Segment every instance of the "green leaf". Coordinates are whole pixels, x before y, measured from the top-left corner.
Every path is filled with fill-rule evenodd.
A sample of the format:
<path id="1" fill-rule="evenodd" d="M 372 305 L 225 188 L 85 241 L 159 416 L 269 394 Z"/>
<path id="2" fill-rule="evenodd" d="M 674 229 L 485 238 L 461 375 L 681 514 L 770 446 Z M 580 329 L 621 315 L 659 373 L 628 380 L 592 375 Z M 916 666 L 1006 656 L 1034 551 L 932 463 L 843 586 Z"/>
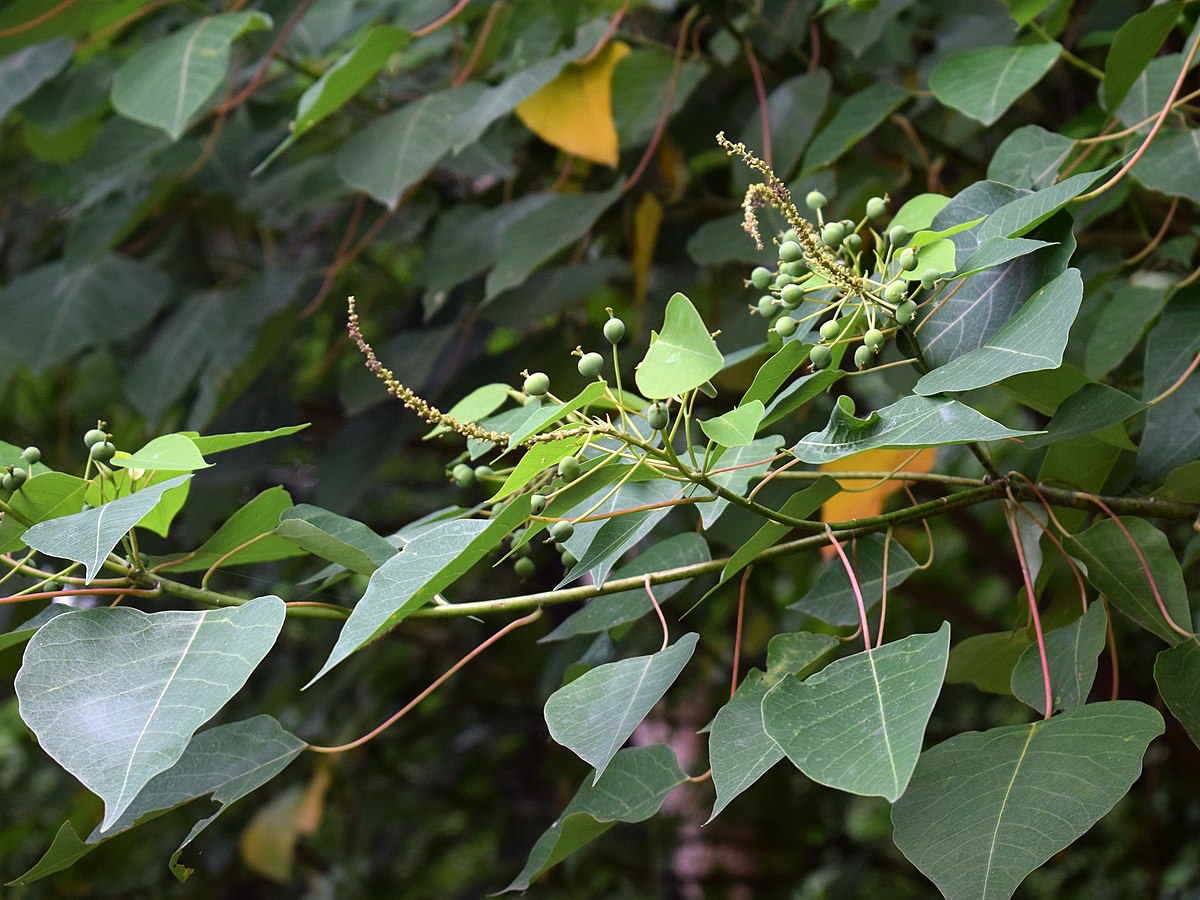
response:
<path id="1" fill-rule="evenodd" d="M 985 239 L 972 254 L 955 271 L 955 278 L 963 278 L 1028 254 L 1047 246 L 1051 246 L 1052 242 L 1021 238 L 1009 238 L 997 236 Z"/>
<path id="2" fill-rule="evenodd" d="M 206 795 L 220 805 L 216 811 L 196 824 L 172 857 L 172 869 L 184 848 L 234 802 L 271 780 L 295 760 L 306 744 L 283 729 L 271 716 L 261 715 L 250 719 L 215 727 L 195 735 L 176 764 L 154 777 L 137 796 L 134 802 L 106 833 L 94 831 L 84 843 L 68 822 L 62 827 L 50 847 L 35 866 L 10 884 L 27 884 L 66 868 L 110 838 L 137 825 L 145 823 L 176 807 Z"/>
<path id="3" fill-rule="evenodd" d="M 364 192 L 390 209 L 396 210 L 405 191 L 425 176 L 451 149 L 453 124 L 480 94 L 477 84 L 461 88 L 425 94 L 385 116 L 378 118 L 342 146 L 335 163 L 339 175 L 351 187 Z"/>
<path id="4" fill-rule="evenodd" d="M 1135 471 L 1138 480 L 1157 484 L 1180 466 L 1200 457 L 1200 379 L 1190 378 L 1172 394 L 1147 410 Z M 1200 350 L 1200 292 L 1189 289 L 1173 293 L 1157 324 L 1151 330 L 1145 346 L 1143 372 L 1143 399 L 1149 401 L 1164 391 L 1179 379 Z"/>
<path id="5" fill-rule="evenodd" d="M 164 492 L 183 484 L 191 478 L 190 474 L 176 477 L 89 510 L 36 524 L 25 532 L 23 539 L 26 545 L 54 557 L 67 559 L 84 564 L 88 582 L 96 577 L 108 555 L 120 540 L 162 500 Z"/>
<path id="6" fill-rule="evenodd" d="M 1200 163 L 1200 129 L 1169 131 L 1159 134 L 1142 155 L 1132 170 L 1134 177 L 1148 188 L 1173 196 L 1183 197 L 1193 202 L 1200 202 L 1200 187 L 1186 175 Z"/>
<path id="7" fill-rule="evenodd" d="M 970 442 L 999 440 L 1010 437 L 1025 437 L 1039 432 L 1009 430 L 966 405 L 944 398 L 908 396 L 862 419 L 856 418 L 837 404 L 824 431 L 810 433 L 800 440 L 791 451 L 804 462 L 814 464 L 829 462 L 864 450 L 881 448 L 914 449 Z"/>
<path id="8" fill-rule="evenodd" d="M 1151 323 L 1161 312 L 1167 300 L 1166 284 L 1133 282 L 1119 286 L 1101 310 L 1093 315 L 1096 321 L 1088 340 L 1084 358 L 1084 369 L 1091 378 L 1101 379 L 1108 375 L 1129 356 L 1146 335 Z"/>
<path id="9" fill-rule="evenodd" d="M 675 64 L 671 53 L 657 46 L 648 45 L 635 48 L 618 62 L 612 77 L 612 105 L 613 119 L 622 148 L 643 146 L 650 141 L 666 106 L 670 104 L 669 114 L 673 116 L 680 110 L 708 72 L 708 68 L 704 63 L 683 58 L 679 63 L 677 77 L 672 74 Z M 819 85 L 814 81 L 814 92 L 820 91 Z M 677 80 L 671 92 L 672 76 Z"/>
<path id="10" fill-rule="evenodd" d="M 308 423 L 298 425 L 281 427 L 270 431 L 244 432 L 216 435 L 201 435 L 190 432 L 184 432 L 205 456 L 258 443 L 280 437 L 289 436 L 309 427 Z"/>
<path id="11" fill-rule="evenodd" d="M 1050 675 L 1051 693 L 1054 710 L 1070 710 L 1083 705 L 1095 679 L 1098 655 L 1105 645 L 1107 620 L 1102 603 L 1092 603 L 1085 614 L 1071 624 L 1045 632 L 1044 638 Z M 1045 711 L 1045 696 L 1044 679 L 1038 647 L 1034 644 L 1027 647 L 1012 671 L 1011 680 L 1012 694 L 1044 715 Z"/>
<path id="12" fill-rule="evenodd" d="M 74 49 L 73 41 L 65 38 L 56 39 L 26 47 L 0 60 L 0 124 L 12 110 L 36 91 L 38 87 L 58 75 L 71 59 Z"/>
<path id="13" fill-rule="evenodd" d="M 362 523 L 309 504 L 300 504 L 283 510 L 274 529 L 274 534 L 313 554 L 361 574 L 371 574 L 394 557 L 396 548 Z"/>
<path id="14" fill-rule="evenodd" d="M 595 522 L 577 524 L 573 535 L 565 545 L 580 561 L 558 583 L 559 588 L 588 572 L 593 583 L 601 585 L 606 581 L 610 570 L 623 553 L 644 537 L 666 516 L 672 511 L 672 507 L 661 506 L 656 509 L 645 509 Z M 622 486 L 597 508 L 595 514 L 616 512 L 624 509 L 665 503 L 680 496 L 682 491 L 677 484 L 664 479 L 653 479 Z M 571 515 L 580 516 L 595 505 L 608 491 L 604 491 L 588 499 L 582 507 L 572 511 Z"/>
<path id="15" fill-rule="evenodd" d="M 760 430 L 769 427 L 803 406 L 818 395 L 825 392 L 834 384 L 847 374 L 843 370 L 831 367 L 797 378 L 772 401 L 760 426 Z M 798 341 L 793 341 L 788 344 L 797 344 L 807 354 L 811 347 Z"/>
<path id="16" fill-rule="evenodd" d="M 1184 637 L 1168 625 L 1153 594 L 1145 569 L 1115 521 L 1105 518 L 1081 534 L 1066 537 L 1064 547 L 1085 565 L 1087 580 L 1119 610 L 1139 625 L 1172 645 L 1179 643 Z M 1183 574 L 1178 561 L 1165 535 L 1144 519 L 1120 517 L 1145 559 L 1166 609 L 1177 625 L 1190 631 L 1192 626 Z"/>
<path id="17" fill-rule="evenodd" d="M 720 455 L 715 463 L 710 461 L 711 481 L 744 497 L 752 481 L 765 475 L 772 465 L 771 460 L 785 444 L 781 435 L 773 435 L 755 440 L 743 446 L 734 448 Z M 699 510 L 703 529 L 709 529 L 729 507 L 730 501 L 719 497 L 712 501 L 699 504 Z M 708 493 L 708 489 L 701 485 L 694 485 L 685 491 L 685 496 L 696 496 Z M 698 448 L 697 452 L 702 453 L 704 448 Z"/>
<path id="18" fill-rule="evenodd" d="M 602 834 L 616 822 L 642 822 L 658 812 L 667 795 L 686 779 L 670 747 L 661 744 L 622 750 L 616 754 L 603 776 L 593 783 L 585 780 L 570 803 L 559 817 L 536 842 L 522 871 L 504 891 L 524 891 L 540 876 L 563 859 Z"/>
<path id="19" fill-rule="evenodd" d="M 1193 641 L 1184 641 L 1172 648 L 1160 652 L 1157 656 L 1154 668 L 1154 676 L 1161 695 L 1171 713 L 1183 726 L 1194 743 L 1200 746 L 1200 645 Z"/>
<path id="20" fill-rule="evenodd" d="M 412 611 L 424 605 L 478 562 L 530 514 L 528 498 L 518 498 L 490 520 L 464 519 L 451 520 L 419 534 L 372 573 L 366 592 L 354 607 L 326 661 L 305 687 L 309 687 L 350 655 L 403 620 Z"/>
<path id="21" fill-rule="evenodd" d="M 601 632 L 638 619 L 652 612 L 653 607 L 643 587 L 597 597 L 575 612 L 538 641 L 544 643 L 565 640 L 577 635 Z M 712 558 L 707 542 L 698 534 L 686 533 L 673 536 L 655 544 L 622 567 L 612 572 L 610 580 L 617 580 L 649 573 L 707 562 Z M 661 605 L 689 584 L 690 578 L 654 586 L 655 598 Z"/>
<path id="22" fill-rule="evenodd" d="M 896 212 L 888 223 L 889 227 L 902 226 L 914 235 L 930 226 L 939 212 L 945 207 L 950 200 L 947 196 L 935 193 L 923 193 L 915 196 L 904 203 Z"/>
<path id="23" fill-rule="evenodd" d="M 296 542 L 271 535 L 283 513 L 293 507 L 291 496 L 281 487 L 274 487 L 262 492 L 240 508 L 197 549 L 170 566 L 174 572 L 204 571 L 224 557 L 222 566 L 245 565 L 304 555 L 305 551 Z"/>
<path id="24" fill-rule="evenodd" d="M 511 387 L 504 383 L 491 383 L 475 389 L 453 405 L 447 412 L 447 416 L 464 422 L 475 422 L 493 413 L 507 401 Z M 438 425 L 423 436 L 422 440 L 430 439 L 449 430 L 446 426 Z"/>
<path id="25" fill-rule="evenodd" d="M 1089 382 L 1061 403 L 1045 429 L 1045 434 L 1026 440 L 1026 447 L 1034 448 L 1092 433 L 1124 421 L 1146 409 L 1146 404 L 1122 392 L 1103 383 Z"/>
<path id="26" fill-rule="evenodd" d="M 739 402 L 739 406 L 758 401 L 764 404 L 770 401 L 796 370 L 808 360 L 808 347 L 801 341 L 794 340 L 785 342 L 782 347 L 759 367 L 750 386 Z"/>
<path id="27" fill-rule="evenodd" d="M 543 401 L 541 405 L 532 405 L 511 410 L 499 417 L 485 420 L 480 424 L 487 428 L 509 434 L 508 448 L 515 448 L 524 440 L 573 413 L 601 400 L 604 396 L 607 387 L 605 383 L 597 381 L 589 384 L 571 400 L 561 404 Z"/>
<path id="28" fill-rule="evenodd" d="M 1007 900 L 1029 873 L 1082 835 L 1123 797 L 1140 774 L 1145 747 L 1165 728 L 1156 710 L 1131 700 L 1091 704 L 1044 721 L 959 734 L 923 753 L 906 795 L 892 809 L 895 845 L 948 897 L 970 897 L 982 900 Z"/>
<path id="29" fill-rule="evenodd" d="M 1062 49 L 1057 42 L 1043 44 L 997 46 L 972 49 L 950 54 L 939 63 L 929 78 L 929 86 L 939 101 L 986 125 L 993 124 L 1027 91 L 1039 81 L 1055 63 Z"/>
<path id="30" fill-rule="evenodd" d="M 1020 373 L 1058 368 L 1061 364 L 1069 333 L 1077 315 L 1083 295 L 1083 282 L 1078 270 L 1071 268 L 1034 293 L 1003 328 L 978 349 L 962 355 L 921 377 L 914 388 L 915 393 L 925 396 L 953 391 L 965 391 L 989 385 Z"/>
<path id="31" fill-rule="evenodd" d="M 981 244 L 994 237 L 1019 238 L 1047 220 L 1076 197 L 1092 187 L 1111 167 L 1075 175 L 1039 191 L 1023 192 L 991 213 L 978 229 L 976 238 Z"/>
<path id="32" fill-rule="evenodd" d="M 560 251 L 574 244 L 590 230 L 603 212 L 620 198 L 624 183 L 618 183 L 607 191 L 600 192 L 552 195 L 548 200 L 507 228 L 500 237 L 497 264 L 486 279 L 486 297 L 490 299 L 511 288 L 519 286 L 540 266 Z"/>
<path id="33" fill-rule="evenodd" d="M 694 652 L 699 636 L 689 632 L 671 646 L 655 654 L 621 660 L 596 667 L 556 691 L 546 702 L 544 713 L 551 736 L 596 768 L 593 785 L 598 783 L 609 763 L 637 726 L 674 682 Z"/>
<path id="34" fill-rule="evenodd" d="M 1148 63 L 1152 60 L 1173 28 L 1185 3 L 1180 2 L 1165 2 L 1132 16 L 1119 28 L 1110 45 L 1105 64 L 1103 87 L 1104 107 L 1110 111 L 1116 110 Z"/>
<path id="35" fill-rule="evenodd" d="M 501 499 L 523 488 L 536 476 L 568 456 L 574 455 L 587 439 L 584 434 L 551 441 L 541 442 L 529 447 L 502 485 L 490 499 L 494 501 Z"/>
<path id="36" fill-rule="evenodd" d="M 638 389 L 647 399 L 656 400 L 684 394 L 706 383 L 723 367 L 724 361 L 700 315 L 687 297 L 677 292 L 670 299 L 666 308 L 664 325 L 661 333 L 651 345 L 637 369 L 635 378 Z"/>
<path id="37" fill-rule="evenodd" d="M 265 14 L 256 11 L 224 14 L 202 18 L 142 48 L 119 69 L 114 77 L 111 97 L 114 108 L 125 117 L 165 131 L 175 141 L 183 134 L 192 118 L 216 92 L 227 77 L 232 42 L 246 32 L 271 28 L 271 21 Z"/>
<path id="38" fill-rule="evenodd" d="M 828 71 L 818 69 L 812 72 L 792 77 L 778 85 L 768 94 L 765 115 L 771 126 L 772 166 L 778 175 L 785 180 L 789 178 L 800 161 L 802 153 L 827 106 L 832 80 Z M 757 109 L 748 118 L 739 138 L 750 147 L 762 142 L 762 117 Z"/>
<path id="39" fill-rule="evenodd" d="M 1049 131 L 1037 125 L 1026 125 L 1015 130 L 1008 135 L 996 150 L 988 164 L 987 176 L 989 180 L 1003 183 L 1019 188 L 1043 189 L 1050 186 L 1055 182 L 1060 167 L 1075 145 L 1074 141 L 1062 135 Z"/>
<path id="40" fill-rule="evenodd" d="M 806 677 L 824 657 L 841 643 L 839 639 L 831 635 L 803 631 L 777 634 L 768 642 L 767 657 L 767 683 L 772 685 L 788 676 Z"/>
<path id="41" fill-rule="evenodd" d="M 354 47 L 327 68 L 316 82 L 306 89 L 299 99 L 291 133 L 285 145 L 292 143 L 310 130 L 319 122 L 340 108 L 370 81 L 394 53 L 404 48 L 411 41 L 411 34 L 406 30 L 386 25 L 377 25 L 370 28 Z"/>
<path id="42" fill-rule="evenodd" d="M 131 455 L 114 458 L 110 464 L 114 467 L 186 472 L 211 467 L 211 463 L 207 463 L 195 444 L 186 434 L 177 433 L 165 435 L 155 438 Z"/>
<path id="43" fill-rule="evenodd" d="M 77 513 L 82 510 L 88 485 L 83 479 L 57 472 L 44 472 L 31 478 L 7 501 L 15 513 L 26 521 L 36 523 Z M 5 515 L 0 520 L 0 552 L 7 553 L 22 547 L 22 536 L 27 528 L 13 516 Z"/>
<path id="44" fill-rule="evenodd" d="M 802 177 L 836 160 L 864 137 L 872 132 L 886 118 L 910 98 L 912 92 L 883 81 L 875 81 L 870 86 L 838 103 L 834 116 L 813 139 L 805 155 L 801 168 Z"/>
<path id="45" fill-rule="evenodd" d="M 883 796 L 894 803 L 905 791 L 919 755 L 926 726 L 941 689 L 949 650 L 949 625 L 945 622 L 937 633 L 912 635 L 895 642 L 835 661 L 805 681 L 785 679 L 774 686 L 762 701 L 763 727 L 805 775 L 819 783 L 856 794 Z"/>
<path id="46" fill-rule="evenodd" d="M 761 401 L 755 400 L 739 406 L 720 416 L 701 421 L 700 425 L 704 434 L 718 445 L 728 448 L 741 447 L 750 444 L 765 413 L 765 408 Z"/>
<path id="47" fill-rule="evenodd" d="M 761 704 L 771 684 L 759 669 L 751 669 L 731 699 L 717 713 L 712 722 L 709 735 L 709 754 L 716 796 L 709 823 L 737 796 L 751 786 L 784 756 L 783 749 L 764 731 Z"/>
<path id="48" fill-rule="evenodd" d="M 62 603 L 52 602 L 38 613 L 28 619 L 11 631 L 0 633 L 0 651 L 26 642 L 38 629 L 52 618 L 65 613 L 74 611 L 75 608 Z"/>
<path id="49" fill-rule="evenodd" d="M 981 691 L 1008 696 L 1012 695 L 1011 683 L 1013 670 L 1018 660 L 1031 644 L 1031 637 L 1023 630 L 990 633 L 970 636 L 951 647 L 945 680 L 947 684 L 971 684 Z"/>
<path id="50" fill-rule="evenodd" d="M 840 560 L 835 558 L 828 561 L 813 587 L 798 601 L 787 608 L 802 611 L 831 625 L 858 625 L 859 618 L 855 594 L 849 578 Z M 882 598 L 884 535 L 869 535 L 857 540 L 853 557 L 855 570 L 864 602 L 869 610 Z M 888 575 L 887 582 L 889 590 L 902 584 L 918 567 L 916 562 L 900 543 L 893 540 L 888 552 Z"/>
<path id="51" fill-rule="evenodd" d="M 110 830 L 150 780 L 179 761 L 196 729 L 223 707 L 238 691 L 277 640 L 286 610 L 277 596 L 257 598 L 239 607 L 201 612 L 163 612 L 147 614 L 128 607 L 89 609 L 58 617 L 45 624 L 30 640 L 15 685 L 23 720 L 35 733 L 43 749 L 106 803 L 100 831 Z"/>

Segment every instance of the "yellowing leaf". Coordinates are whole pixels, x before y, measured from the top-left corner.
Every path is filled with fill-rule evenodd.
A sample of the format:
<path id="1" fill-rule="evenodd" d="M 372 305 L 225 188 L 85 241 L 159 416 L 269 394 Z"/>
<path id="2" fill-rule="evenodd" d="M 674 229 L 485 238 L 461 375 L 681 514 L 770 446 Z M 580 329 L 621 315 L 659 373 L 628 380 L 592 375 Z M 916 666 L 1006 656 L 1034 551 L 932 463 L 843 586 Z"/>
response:
<path id="1" fill-rule="evenodd" d="M 559 75 L 517 106 L 516 113 L 531 130 L 548 143 L 576 156 L 615 168 L 618 161 L 618 138 L 613 120 L 611 97 L 612 73 L 618 61 L 630 52 L 629 46 L 617 40 L 609 43 L 594 57 L 586 62 L 568 64 Z"/>
<path id="2" fill-rule="evenodd" d="M 258 874 L 283 884 L 290 883 L 296 843 L 302 837 L 315 833 L 323 813 L 324 799 L 330 785 L 329 765 L 319 765 L 307 786 L 293 785 L 257 811 L 242 833 L 239 844 L 240 854 L 247 867 Z"/>
<path id="3" fill-rule="evenodd" d="M 902 482 L 892 480 L 878 483 L 878 479 L 839 479 L 838 482 L 843 490 L 826 502 L 822 509 L 822 517 L 825 521 L 838 522 L 880 515 L 888 496 L 901 489 Z M 821 465 L 819 469 L 836 477 L 838 472 L 859 471 L 889 472 L 895 470 L 926 473 L 932 471 L 936 455 L 935 447 L 915 451 L 908 449 L 872 449 Z"/>
<path id="4" fill-rule="evenodd" d="M 639 305 L 643 303 L 646 295 L 648 271 L 651 264 L 663 216 L 663 208 L 661 202 L 652 194 L 646 193 L 638 203 L 634 215 L 632 258 L 635 300 Z"/>

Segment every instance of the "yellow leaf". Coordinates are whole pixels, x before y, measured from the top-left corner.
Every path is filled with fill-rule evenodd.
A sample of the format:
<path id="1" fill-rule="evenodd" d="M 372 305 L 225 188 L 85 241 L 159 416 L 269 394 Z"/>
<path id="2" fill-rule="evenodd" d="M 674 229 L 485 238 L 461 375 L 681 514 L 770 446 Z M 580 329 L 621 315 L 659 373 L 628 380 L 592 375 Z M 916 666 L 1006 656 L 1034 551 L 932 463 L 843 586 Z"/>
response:
<path id="1" fill-rule="evenodd" d="M 284 884 L 290 882 L 296 841 L 302 836 L 313 834 L 318 826 L 323 810 L 325 796 L 330 784 L 329 765 L 319 765 L 307 786 L 293 785 L 258 810 L 244 829 L 239 842 L 240 854 L 247 867 L 258 874 Z"/>
<path id="2" fill-rule="evenodd" d="M 612 40 L 596 56 L 586 62 L 568 64 L 559 75 L 517 106 L 515 111 L 527 127 L 548 143 L 576 156 L 615 168 L 618 161 L 618 138 L 613 120 L 611 98 L 612 73 L 618 61 L 631 51 L 627 44 Z"/>
<path id="3" fill-rule="evenodd" d="M 889 496 L 902 488 L 902 482 L 893 480 L 880 482 L 876 479 L 837 479 L 843 490 L 825 503 L 821 517 L 827 522 L 840 522 L 880 515 Z M 905 449 L 878 449 L 865 451 L 824 464 L 819 469 L 836 477 L 838 472 L 857 471 L 870 471 L 889 472 L 895 470 L 926 473 L 932 471 L 936 456 L 934 447 L 916 451 Z"/>
<path id="4" fill-rule="evenodd" d="M 632 262 L 635 301 L 640 305 L 646 296 L 648 271 L 651 264 L 662 220 L 663 210 L 661 202 L 652 194 L 645 194 L 638 203 L 634 215 Z"/>

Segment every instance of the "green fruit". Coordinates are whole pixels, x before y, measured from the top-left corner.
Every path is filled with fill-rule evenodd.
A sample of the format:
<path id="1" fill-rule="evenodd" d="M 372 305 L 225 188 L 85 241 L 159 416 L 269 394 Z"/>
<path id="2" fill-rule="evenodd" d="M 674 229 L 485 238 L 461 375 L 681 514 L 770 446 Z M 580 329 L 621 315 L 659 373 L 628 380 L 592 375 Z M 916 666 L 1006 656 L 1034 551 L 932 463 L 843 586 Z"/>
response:
<path id="1" fill-rule="evenodd" d="M 794 284 L 797 280 L 788 273 L 784 272 L 777 276 L 773 284 L 773 288 L 776 290 L 780 290 L 790 284 Z"/>
<path id="2" fill-rule="evenodd" d="M 535 372 L 526 377 L 523 387 L 525 393 L 531 396 L 543 396 L 549 391 L 550 383 L 549 376 L 542 372 Z"/>
<path id="3" fill-rule="evenodd" d="M 656 402 L 647 412 L 647 421 L 650 427 L 655 430 L 662 430 L 666 428 L 669 422 L 669 413 L 666 407 Z"/>
<path id="4" fill-rule="evenodd" d="M 921 276 L 921 285 L 927 290 L 931 289 L 941 277 L 941 273 L 938 269 L 931 267 L 925 270 Z"/>
<path id="5" fill-rule="evenodd" d="M 533 560 L 528 557 L 522 557 L 517 559 L 514 565 L 514 571 L 517 576 L 522 579 L 526 579 L 532 576 L 536 570 L 536 566 Z"/>
<path id="6" fill-rule="evenodd" d="M 807 206 L 815 211 L 823 209 L 827 204 L 827 199 L 825 195 L 819 191 L 814 190 L 807 193 L 805 201 Z"/>
<path id="7" fill-rule="evenodd" d="M 759 266 L 752 271 L 750 277 L 750 282 L 754 288 L 760 291 L 765 290 L 770 286 L 774 276 L 772 272 L 765 267 Z"/>
<path id="8" fill-rule="evenodd" d="M 486 478 L 494 475 L 494 470 L 489 465 L 479 465 L 474 472 L 476 478 Z"/>
<path id="9" fill-rule="evenodd" d="M 572 456 L 562 459 L 558 466 L 558 475 L 566 482 L 571 482 L 577 479 L 581 473 L 581 467 L 578 459 Z"/>
<path id="10" fill-rule="evenodd" d="M 907 243 L 909 236 L 909 230 L 902 225 L 897 225 L 890 229 L 888 233 L 888 239 L 893 246 L 899 246 Z"/>
<path id="11" fill-rule="evenodd" d="M 107 441 L 108 436 L 101 428 L 95 428 L 86 432 L 84 436 L 84 443 L 89 448 L 97 444 Z"/>
<path id="12" fill-rule="evenodd" d="M 579 562 L 578 558 L 563 546 L 560 558 L 564 569 L 568 571 L 572 570 Z"/>
<path id="13" fill-rule="evenodd" d="M 541 397 L 531 395 L 527 395 L 522 402 L 523 406 L 528 407 L 539 407 L 541 404 Z"/>
<path id="14" fill-rule="evenodd" d="M 794 241 L 787 241 L 780 245 L 778 255 L 780 260 L 787 263 L 798 261 L 803 259 L 803 251 L 799 243 Z"/>
<path id="15" fill-rule="evenodd" d="M 574 532 L 573 525 L 567 521 L 560 521 L 553 524 L 549 530 L 551 539 L 557 543 L 563 543 L 570 539 Z"/>
<path id="16" fill-rule="evenodd" d="M 904 271 L 911 271 L 915 269 L 918 264 L 918 260 L 916 252 L 911 248 L 907 248 L 901 252 L 899 259 L 899 266 Z"/>
<path id="17" fill-rule="evenodd" d="M 451 470 L 452 477 L 459 487 L 467 487 L 474 483 L 475 479 L 475 472 L 470 466 L 464 463 L 460 463 Z"/>
<path id="18" fill-rule="evenodd" d="M 0 480 L 0 486 L 6 491 L 10 493 L 16 491 L 19 486 L 16 482 L 11 473 L 6 473 Z"/>
<path id="19" fill-rule="evenodd" d="M 11 471 L 11 475 L 18 487 L 26 481 L 28 476 L 26 470 L 18 467 L 13 467 Z"/>
<path id="20" fill-rule="evenodd" d="M 530 501 L 531 513 L 535 515 L 541 513 L 545 507 L 547 502 L 545 495 L 537 493 L 531 495 Z"/>
<path id="21" fill-rule="evenodd" d="M 605 337 L 610 343 L 615 345 L 623 339 L 626 330 L 624 322 L 620 319 L 612 316 L 605 324 L 603 328 L 603 332 Z"/>
<path id="22" fill-rule="evenodd" d="M 765 295 L 759 299 L 757 306 L 757 311 L 759 315 L 765 318 L 771 317 L 775 311 L 775 300 L 770 296 Z"/>
<path id="23" fill-rule="evenodd" d="M 832 356 L 831 350 L 827 346 L 821 345 L 816 345 L 810 350 L 809 357 L 813 369 L 824 369 L 830 364 Z"/>
<path id="24" fill-rule="evenodd" d="M 836 247 L 841 244 L 845 236 L 845 230 L 841 223 L 837 222 L 831 222 L 824 227 L 821 234 L 822 242 L 830 247 Z"/>
<path id="25" fill-rule="evenodd" d="M 871 219 L 878 219 L 884 216 L 887 210 L 885 199 L 876 196 L 869 199 L 866 205 L 866 215 Z"/>
<path id="26" fill-rule="evenodd" d="M 31 446 L 24 449 L 21 455 L 25 462 L 31 465 L 35 464 L 41 460 L 41 450 L 35 446 Z"/>
<path id="27" fill-rule="evenodd" d="M 783 243 L 790 241 L 795 242 L 799 242 L 799 236 L 795 230 L 788 228 L 780 237 L 780 242 Z"/>
<path id="28" fill-rule="evenodd" d="M 588 352 L 581 357 L 577 365 L 579 373 L 583 376 L 589 378 L 595 378 L 600 376 L 604 367 L 604 358 L 598 352 Z"/>
<path id="29" fill-rule="evenodd" d="M 864 369 L 869 363 L 873 356 L 871 349 L 864 345 L 856 348 L 854 358 L 856 367 L 860 370 Z"/>
<path id="30" fill-rule="evenodd" d="M 820 334 L 823 340 L 827 341 L 832 340 L 838 336 L 842 330 L 840 324 L 835 320 L 829 320 L 822 324 L 820 328 Z"/>
<path id="31" fill-rule="evenodd" d="M 115 455 L 116 449 L 114 444 L 106 440 L 96 443 L 90 446 L 89 455 L 92 460 L 103 463 L 109 462 Z"/>
<path id="32" fill-rule="evenodd" d="M 787 338 L 796 332 L 798 327 L 798 321 L 789 316 L 785 315 L 777 320 L 774 325 L 774 329 L 779 336 Z"/>
<path id="33" fill-rule="evenodd" d="M 786 264 L 786 273 L 794 278 L 798 278 L 803 276 L 808 273 L 808 268 L 807 264 L 804 260 L 800 260 Z"/>
<path id="34" fill-rule="evenodd" d="M 780 293 L 780 299 L 784 306 L 790 309 L 798 307 L 804 301 L 804 293 L 803 288 L 796 284 L 792 284 L 784 286 Z"/>
<path id="35" fill-rule="evenodd" d="M 864 344 L 872 350 L 877 352 L 878 348 L 881 347 L 885 339 L 882 331 L 876 328 L 871 328 L 864 334 Z"/>
<path id="36" fill-rule="evenodd" d="M 843 241 L 843 246 L 849 251 L 853 253 L 857 253 L 861 251 L 862 247 L 862 239 L 860 235 L 856 233 L 851 233 L 846 236 Z"/>
<path id="37" fill-rule="evenodd" d="M 885 287 L 884 294 L 884 299 L 890 303 L 897 303 L 903 299 L 907 292 L 905 282 L 897 280 L 890 283 Z"/>
<path id="38" fill-rule="evenodd" d="M 896 308 L 895 317 L 897 323 L 904 325 L 908 324 L 914 317 L 916 310 L 916 304 L 912 299 L 902 301 Z"/>

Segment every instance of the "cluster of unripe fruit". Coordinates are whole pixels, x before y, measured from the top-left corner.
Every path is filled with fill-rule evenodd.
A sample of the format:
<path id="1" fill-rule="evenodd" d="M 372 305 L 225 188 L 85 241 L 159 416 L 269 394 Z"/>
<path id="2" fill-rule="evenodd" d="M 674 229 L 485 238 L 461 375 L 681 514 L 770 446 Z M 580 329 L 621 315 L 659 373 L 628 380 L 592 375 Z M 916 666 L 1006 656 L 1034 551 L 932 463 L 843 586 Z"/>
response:
<path id="1" fill-rule="evenodd" d="M 802 321 L 789 314 L 804 303 L 811 291 L 828 291 L 831 286 L 823 279 L 806 288 L 812 274 L 799 235 L 789 228 L 779 239 L 777 271 L 759 265 L 750 274 L 749 285 L 764 292 L 752 310 L 767 319 L 774 319 L 771 329 L 782 338 L 789 338 L 798 331 Z M 886 256 L 880 255 L 880 267 L 886 269 L 889 262 L 895 263 L 895 277 L 884 284 L 873 307 L 902 327 L 908 325 L 915 316 L 917 304 L 909 295 L 909 274 L 919 266 L 918 251 L 906 246 L 912 236 L 904 225 L 897 225 L 875 238 L 888 242 L 889 250 Z M 880 197 L 871 197 L 866 204 L 866 221 L 857 224 L 851 220 L 824 221 L 823 211 L 829 201 L 820 191 L 813 190 L 806 197 L 806 205 L 817 213 L 821 244 L 837 257 L 838 264 L 859 271 L 864 238 L 857 231 L 868 220 L 878 220 L 887 214 L 887 199 Z M 826 321 L 820 328 L 820 341 L 810 350 L 810 363 L 814 369 L 825 369 L 832 361 L 832 344 L 857 338 L 861 327 L 862 345 L 855 350 L 854 359 L 857 369 L 864 369 L 880 351 L 885 341 L 885 333 L 875 325 L 874 309 L 860 327 L 861 315 L 848 322 L 836 319 L 844 299 L 835 306 L 835 318 Z M 929 268 L 920 276 L 921 287 L 932 290 L 942 275 L 936 268 Z"/>
<path id="2" fill-rule="evenodd" d="M 84 436 L 84 442 L 88 449 L 90 459 L 99 463 L 106 463 L 112 460 L 116 453 L 116 448 L 111 440 L 111 436 L 104 429 L 106 423 L 102 421 L 97 423 L 97 427 L 86 432 Z"/>
<path id="3" fill-rule="evenodd" d="M 0 480 L 0 487 L 10 493 L 16 492 L 27 481 L 29 472 L 33 465 L 41 460 L 41 450 L 33 445 L 22 450 L 21 458 L 26 467 L 11 465 L 7 467 L 4 475 Z"/>

